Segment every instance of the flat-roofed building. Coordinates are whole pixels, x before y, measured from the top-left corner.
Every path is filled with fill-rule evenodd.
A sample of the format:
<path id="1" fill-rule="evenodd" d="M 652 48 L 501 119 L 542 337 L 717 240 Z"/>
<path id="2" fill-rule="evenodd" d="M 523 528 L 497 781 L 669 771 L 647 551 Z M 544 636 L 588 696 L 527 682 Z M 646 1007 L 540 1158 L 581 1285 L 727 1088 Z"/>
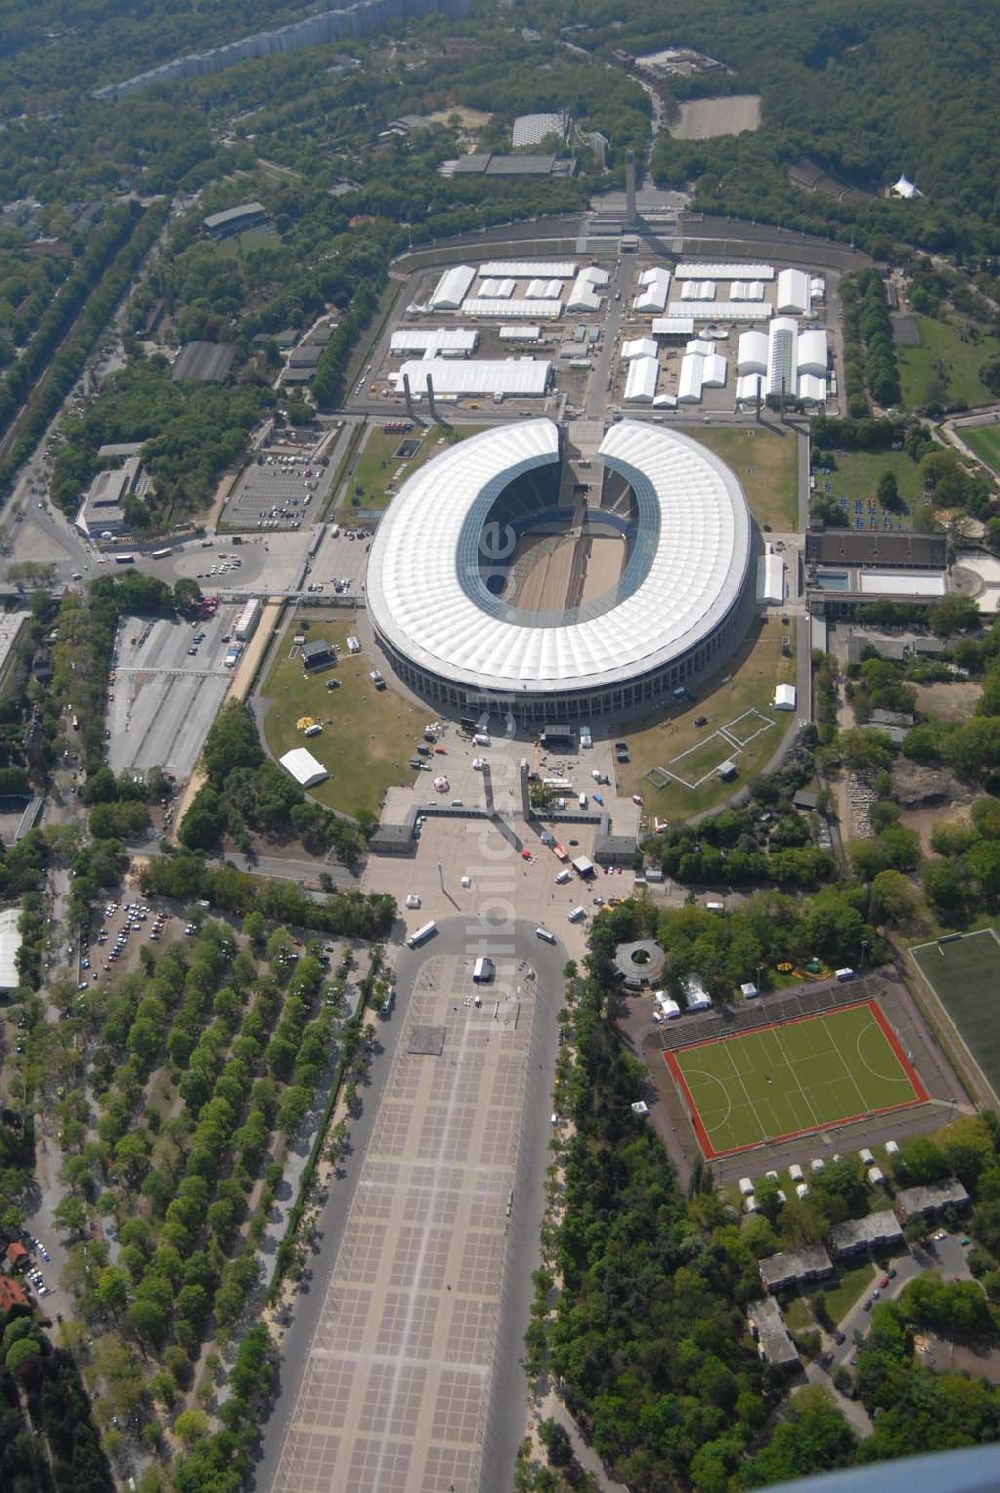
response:
<path id="1" fill-rule="evenodd" d="M 207 215 L 203 220 L 203 227 L 207 236 L 216 239 L 221 239 L 251 228 L 262 226 L 268 219 L 267 209 L 257 200 Z"/>
<path id="2" fill-rule="evenodd" d="M 929 1219 L 936 1217 L 947 1209 L 965 1209 L 970 1203 L 969 1195 L 963 1184 L 952 1178 L 946 1183 L 902 1189 L 896 1193 L 895 1204 L 897 1215 L 903 1223 L 914 1217 Z"/>
<path id="3" fill-rule="evenodd" d="M 948 562 L 948 540 L 945 534 L 834 529 L 806 533 L 805 563 L 820 565 L 844 565 L 865 569 L 881 569 L 946 570 Z"/>
<path id="4" fill-rule="evenodd" d="M 758 1269 L 762 1283 L 769 1292 L 775 1292 L 825 1279 L 833 1273 L 833 1265 L 825 1248 L 817 1245 L 805 1248 L 796 1252 L 780 1252 L 758 1261 Z"/>
<path id="5" fill-rule="evenodd" d="M 779 1305 L 772 1297 L 765 1297 L 747 1304 L 747 1324 L 756 1343 L 759 1357 L 773 1367 L 785 1370 L 796 1368 L 799 1363 L 799 1356 L 786 1327 Z"/>
<path id="6" fill-rule="evenodd" d="M 833 1226 L 829 1236 L 830 1247 L 835 1259 L 847 1258 L 871 1251 L 876 1252 L 902 1248 L 905 1241 L 902 1227 L 892 1211 L 886 1210 L 867 1214 L 859 1219 L 851 1219 Z"/>

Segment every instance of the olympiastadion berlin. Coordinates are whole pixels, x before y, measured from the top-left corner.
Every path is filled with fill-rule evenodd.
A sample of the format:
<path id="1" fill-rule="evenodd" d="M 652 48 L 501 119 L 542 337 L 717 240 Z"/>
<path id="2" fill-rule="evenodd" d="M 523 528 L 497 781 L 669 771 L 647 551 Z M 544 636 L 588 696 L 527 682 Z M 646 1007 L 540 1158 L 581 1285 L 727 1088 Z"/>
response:
<path id="1" fill-rule="evenodd" d="M 648 708 L 721 665 L 745 636 L 754 612 L 757 536 L 743 491 L 733 472 L 710 451 L 681 434 L 633 421 L 613 424 L 599 447 L 593 473 L 563 463 L 559 427 L 540 417 L 471 436 L 430 461 L 406 482 L 380 525 L 372 545 L 367 580 L 368 608 L 379 642 L 402 681 L 438 708 L 512 715 L 519 723 L 589 719 Z"/>

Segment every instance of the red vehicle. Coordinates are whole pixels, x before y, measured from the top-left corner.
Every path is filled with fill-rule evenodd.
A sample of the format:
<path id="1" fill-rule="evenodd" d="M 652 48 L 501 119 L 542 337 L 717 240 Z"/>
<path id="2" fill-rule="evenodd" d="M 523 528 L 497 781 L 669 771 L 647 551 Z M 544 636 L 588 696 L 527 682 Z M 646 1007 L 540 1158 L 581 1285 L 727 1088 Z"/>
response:
<path id="1" fill-rule="evenodd" d="M 565 863 L 569 861 L 568 853 L 562 845 L 557 843 L 553 847 L 553 851 L 556 857 L 560 862 Z"/>

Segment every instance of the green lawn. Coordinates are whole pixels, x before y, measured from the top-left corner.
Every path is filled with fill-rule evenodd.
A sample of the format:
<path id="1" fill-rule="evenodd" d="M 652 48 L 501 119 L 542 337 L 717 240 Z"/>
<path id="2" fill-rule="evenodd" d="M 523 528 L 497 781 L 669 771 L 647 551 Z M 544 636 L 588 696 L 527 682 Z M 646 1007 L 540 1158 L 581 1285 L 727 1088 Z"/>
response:
<path id="1" fill-rule="evenodd" d="M 786 1324 L 790 1331 L 804 1331 L 808 1330 L 816 1325 L 814 1316 L 808 1300 L 800 1295 L 790 1300 L 784 1309 L 784 1316 Z"/>
<path id="2" fill-rule="evenodd" d="M 1000 1091 L 1000 943 L 992 930 L 985 929 L 952 942 L 927 944 L 909 949 L 912 958 L 946 1010 L 992 1087 Z"/>
<path id="3" fill-rule="evenodd" d="M 979 427 L 963 427 L 959 429 L 958 434 L 971 450 L 997 474 L 1000 475 L 1000 425 Z"/>
<path id="4" fill-rule="evenodd" d="M 798 479 L 797 438 L 790 430 L 785 436 L 762 427 L 732 429 L 697 426 L 683 429 L 683 433 L 709 448 L 730 466 L 742 485 L 755 518 L 760 526 L 768 525 L 778 532 L 796 531 L 798 527 Z"/>
<path id="5" fill-rule="evenodd" d="M 832 469 L 829 477 L 825 476 L 822 465 L 815 471 L 817 496 L 823 495 L 825 483 L 829 483 L 833 497 L 847 496 L 851 501 L 849 515 L 852 526 L 854 519 L 854 499 L 865 500 L 865 517 L 867 523 L 867 499 L 875 496 L 879 480 L 884 472 L 890 471 L 894 474 L 901 497 L 911 510 L 922 500 L 922 487 L 918 465 L 903 451 L 880 452 L 850 452 L 840 456 L 831 456 L 830 465 Z M 897 520 L 906 521 L 902 514 L 890 515 Z"/>
<path id="6" fill-rule="evenodd" d="M 345 489 L 341 504 L 341 517 L 350 519 L 353 508 L 381 510 L 386 509 L 401 485 L 432 457 L 439 455 L 451 445 L 489 427 L 481 425 L 456 425 L 447 436 L 436 424 L 425 428 L 418 424 L 407 434 L 387 433 L 377 425 L 369 427 L 367 438 L 363 438 L 360 455 Z M 410 457 L 399 458 L 396 454 L 402 442 L 420 441 L 416 452 Z"/>
<path id="7" fill-rule="evenodd" d="M 697 689 L 698 699 L 671 715 L 626 731 L 631 760 L 629 765 L 617 768 L 620 792 L 642 794 L 649 818 L 681 820 L 717 806 L 760 771 L 777 749 L 785 731 L 795 718 L 793 713 L 775 712 L 771 704 L 776 683 L 795 683 L 795 631 L 792 623 L 786 628 L 777 618 L 766 624 L 758 624 L 739 653 L 729 661 L 726 670 Z M 664 767 L 669 761 L 701 743 L 707 735 L 754 708 L 775 723 L 755 739 L 738 755 L 739 774 L 735 782 L 725 783 L 716 774 L 698 788 L 689 789 L 674 781 L 658 789 L 644 775 L 650 767 Z M 687 765 L 698 766 L 694 755 L 675 769 L 691 783 L 698 774 L 685 772 Z M 720 741 L 718 737 L 700 753 L 708 761 L 718 753 Z M 784 657 L 780 648 L 783 635 L 791 639 L 792 657 Z M 706 727 L 694 727 L 695 717 L 708 716 Z"/>
<path id="8" fill-rule="evenodd" d="M 875 1267 L 867 1262 L 855 1268 L 843 1270 L 836 1284 L 824 1289 L 824 1300 L 830 1320 L 836 1324 L 844 1318 L 874 1279 Z"/>
<path id="9" fill-rule="evenodd" d="M 944 402 L 963 402 L 970 406 L 988 403 L 993 397 L 980 381 L 977 370 L 986 358 L 1000 351 L 1000 343 L 994 338 L 982 337 L 976 342 L 963 340 L 960 328 L 952 323 L 925 316 L 918 316 L 921 341 L 920 347 L 899 347 L 897 351 L 901 376 L 903 401 L 907 408 L 926 403 L 936 397 Z"/>
<path id="10" fill-rule="evenodd" d="M 925 1098 L 897 1056 L 874 1002 L 866 1002 L 812 1017 L 700 1043 L 663 1054 L 690 1109 L 699 1144 L 709 1158 L 816 1131 L 864 1115 L 899 1108 Z"/>
<path id="11" fill-rule="evenodd" d="M 298 659 L 288 659 L 292 628 L 286 630 L 275 662 L 261 692 L 268 706 L 264 729 L 269 749 L 276 758 L 292 748 L 304 745 L 330 771 L 330 777 L 309 792 L 323 804 L 353 816 L 366 810 L 377 816 L 387 787 L 412 783 L 416 773 L 407 765 L 425 726 L 435 718 L 428 712 L 417 708 L 390 689 L 377 691 L 367 675 L 376 664 L 367 654 L 348 655 L 345 643 L 351 624 L 313 622 L 308 637 L 334 641 L 342 646 L 339 665 L 306 679 Z M 307 714 L 323 724 L 322 734 L 305 741 L 295 722 Z M 341 687 L 330 692 L 326 686 L 330 679 L 340 679 Z"/>

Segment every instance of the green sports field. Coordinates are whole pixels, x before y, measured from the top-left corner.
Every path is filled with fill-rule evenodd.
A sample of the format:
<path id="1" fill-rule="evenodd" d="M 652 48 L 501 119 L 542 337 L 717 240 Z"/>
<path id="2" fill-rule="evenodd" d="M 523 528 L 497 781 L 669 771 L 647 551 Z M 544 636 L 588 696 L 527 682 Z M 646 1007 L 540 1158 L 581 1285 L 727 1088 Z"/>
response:
<path id="1" fill-rule="evenodd" d="M 707 1158 L 719 1157 L 771 1141 L 791 1138 L 926 1100 L 927 1094 L 876 1002 L 867 1001 L 826 1013 L 711 1040 L 663 1054 L 687 1104 L 700 1145 Z"/>
<path id="2" fill-rule="evenodd" d="M 994 1091 L 1000 1093 L 1000 942 L 992 930 L 985 929 L 945 943 L 934 942 L 911 948 L 910 953 L 923 976 L 945 1008 Z"/>

